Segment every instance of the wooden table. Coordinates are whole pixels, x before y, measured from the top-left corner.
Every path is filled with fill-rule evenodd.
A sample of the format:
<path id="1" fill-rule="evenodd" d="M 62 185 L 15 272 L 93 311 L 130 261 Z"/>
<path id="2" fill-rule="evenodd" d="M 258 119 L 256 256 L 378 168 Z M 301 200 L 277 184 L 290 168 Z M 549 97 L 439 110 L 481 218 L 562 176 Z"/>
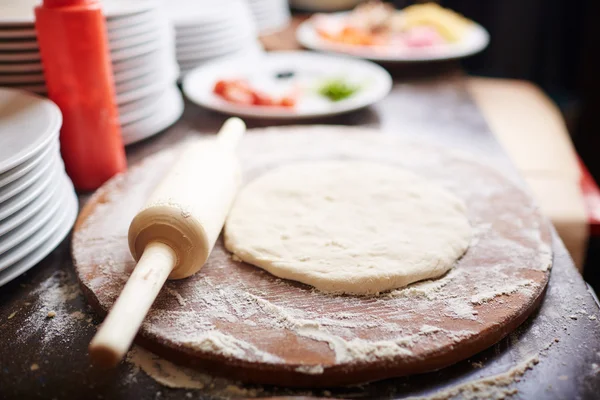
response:
<path id="1" fill-rule="evenodd" d="M 143 374 L 131 375 L 131 365 L 123 364 L 115 371 L 104 373 L 91 369 L 85 350 L 99 320 L 89 310 L 76 288 L 68 239 L 39 265 L 24 276 L 0 289 L 0 399 L 46 398 L 136 398 L 186 399 L 203 397 L 202 392 L 164 388 Z M 353 391 L 369 397 L 383 396 L 401 398 L 410 395 L 424 395 L 478 378 L 501 374 L 530 356 L 539 354 L 540 362 L 513 386 L 522 398 L 595 398 L 600 391 L 600 326 L 598 306 L 566 252 L 565 247 L 554 234 L 554 265 L 547 294 L 539 311 L 516 331 L 491 348 L 470 359 L 438 372 L 375 383 Z M 305 122 L 378 127 L 389 134 L 427 137 L 444 145 L 473 153 L 518 182 L 520 178 L 490 131 L 465 88 L 464 80 L 452 64 L 438 64 L 415 69 L 395 68 L 396 83 L 392 93 L 377 105 L 355 113 L 324 120 Z M 128 149 L 128 156 L 131 163 L 189 136 L 215 132 L 225 118 L 220 115 L 204 111 L 188 103 L 181 121 L 161 135 Z M 68 284 L 70 290 L 59 299 L 54 294 L 58 280 Z M 247 121 L 251 127 L 271 125 L 269 121 Z M 58 315 L 52 319 L 46 317 L 49 307 L 54 307 Z M 64 319 L 68 314 L 77 318 Z M 81 196 L 82 204 L 88 196 Z"/>

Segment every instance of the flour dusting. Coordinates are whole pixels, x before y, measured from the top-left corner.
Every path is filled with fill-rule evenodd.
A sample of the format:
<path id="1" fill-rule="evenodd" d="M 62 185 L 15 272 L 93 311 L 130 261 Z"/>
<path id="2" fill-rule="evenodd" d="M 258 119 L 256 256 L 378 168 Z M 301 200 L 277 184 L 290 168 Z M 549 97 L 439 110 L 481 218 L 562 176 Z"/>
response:
<path id="1" fill-rule="evenodd" d="M 244 138 L 240 154 L 247 181 L 276 165 L 297 160 L 342 159 L 360 159 L 396 164 L 415 171 L 440 184 L 465 201 L 474 236 L 468 251 L 447 274 L 436 280 L 421 282 L 377 296 L 336 296 L 319 292 L 307 286 L 279 279 L 259 269 L 232 259 L 219 240 L 202 271 L 186 279 L 167 282 L 142 326 L 141 334 L 159 338 L 172 351 L 191 350 L 220 356 L 224 362 L 255 362 L 273 367 L 283 363 L 302 375 L 326 376 L 329 368 L 338 366 L 375 365 L 382 361 L 401 360 L 405 364 L 419 363 L 426 355 L 442 351 L 447 352 L 484 331 L 497 330 L 497 321 L 515 321 L 524 306 L 540 296 L 547 282 L 552 256 L 546 222 L 525 191 L 487 167 L 423 144 L 408 142 L 392 135 L 367 134 L 345 128 L 290 128 L 286 134 L 265 132 Z M 135 265 L 127 246 L 128 223 L 142 206 L 164 172 L 177 156 L 176 151 L 165 151 L 145 160 L 142 165 L 113 180 L 95 196 L 95 208 L 73 236 L 73 252 L 78 274 L 83 284 L 92 292 L 103 310 L 111 307 Z M 298 348 L 311 354 L 312 363 L 290 362 Z M 294 345 L 279 345 L 291 339 Z"/>
<path id="2" fill-rule="evenodd" d="M 35 298 L 30 313 L 25 319 L 22 327 L 18 330 L 19 340 L 26 342 L 29 338 L 40 335 L 42 343 L 58 342 L 67 343 L 76 328 L 78 321 L 85 316 L 80 310 L 71 311 L 70 304 L 82 294 L 77 283 L 70 279 L 67 273 L 63 271 L 57 271 L 43 282 L 39 286 L 32 294 Z"/>

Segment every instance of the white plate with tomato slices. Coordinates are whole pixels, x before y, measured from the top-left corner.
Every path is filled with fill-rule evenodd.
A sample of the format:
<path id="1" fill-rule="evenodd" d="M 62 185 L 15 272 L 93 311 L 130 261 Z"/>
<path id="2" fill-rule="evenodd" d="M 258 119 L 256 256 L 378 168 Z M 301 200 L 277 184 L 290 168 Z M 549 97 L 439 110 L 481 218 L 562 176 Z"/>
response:
<path id="1" fill-rule="evenodd" d="M 203 107 L 226 114 L 254 118 L 293 119 L 324 117 L 350 112 L 372 105 L 386 96 L 392 88 L 392 79 L 388 72 L 381 67 L 371 62 L 345 57 L 298 51 L 300 52 L 276 52 L 261 54 L 254 57 L 239 56 L 223 58 L 206 64 L 191 71 L 183 81 L 183 91 L 191 101 Z"/>

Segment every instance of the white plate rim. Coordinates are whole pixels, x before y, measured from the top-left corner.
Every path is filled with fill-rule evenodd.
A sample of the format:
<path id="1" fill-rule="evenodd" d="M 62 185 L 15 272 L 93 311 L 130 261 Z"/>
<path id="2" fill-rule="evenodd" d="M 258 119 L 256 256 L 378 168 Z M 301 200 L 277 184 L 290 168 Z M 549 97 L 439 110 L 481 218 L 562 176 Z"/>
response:
<path id="1" fill-rule="evenodd" d="M 34 183 L 47 172 L 48 172 L 55 162 L 55 158 L 53 157 L 43 162 L 39 163 L 29 172 L 20 178 L 0 188 L 0 209 L 4 202 L 24 191 Z"/>
<path id="2" fill-rule="evenodd" d="M 43 226 L 52 219 L 53 216 L 58 213 L 63 197 L 56 202 L 50 202 L 36 212 L 35 216 L 24 221 L 17 227 L 0 237 L 0 258 L 7 252 L 23 243 L 35 234 Z"/>
<path id="3" fill-rule="evenodd" d="M 51 144 L 43 148 L 38 154 L 34 154 L 31 158 L 16 166 L 0 174 L 0 188 L 1 188 L 10 183 L 23 176 L 41 162 L 46 157 L 53 151 L 59 151 L 59 147 L 58 142 L 55 144 Z"/>
<path id="4" fill-rule="evenodd" d="M 314 27 L 312 19 L 308 19 L 300 24 L 296 32 L 296 38 L 303 47 L 310 49 L 324 52 L 342 54 L 374 61 L 399 63 L 420 62 L 451 60 L 467 57 L 478 53 L 485 49 L 489 43 L 489 34 L 485 28 L 474 21 L 471 30 L 464 42 L 470 39 L 474 42 L 469 46 L 462 48 L 460 46 L 446 45 L 446 50 L 435 53 L 428 54 L 417 51 L 407 55 L 378 54 L 371 49 L 362 49 L 355 46 L 346 46 L 338 44 L 330 44 L 319 36 Z M 347 12 L 330 13 L 329 15 L 335 18 L 340 18 L 347 14 Z"/>
<path id="5" fill-rule="evenodd" d="M 42 134 L 38 135 L 37 140 L 32 143 L 24 149 L 18 152 L 16 156 L 0 162 L 0 173 L 5 172 L 20 164 L 31 157 L 38 152 L 45 146 L 54 139 L 58 137 L 62 122 L 62 113 L 56 104 L 45 98 L 22 90 L 9 88 L 0 88 L 0 93 L 7 92 L 32 98 L 36 101 L 41 101 L 50 116 L 46 131 Z"/>
<path id="6" fill-rule="evenodd" d="M 368 69 L 380 82 L 381 87 L 369 96 L 360 101 L 354 100 L 350 103 L 345 103 L 340 102 L 338 107 L 334 109 L 298 113 L 279 108 L 272 108 L 248 107 L 233 105 L 217 98 L 212 92 L 205 96 L 197 94 L 193 87 L 196 85 L 196 80 L 202 77 L 211 76 L 213 70 L 221 70 L 223 66 L 235 63 L 235 58 L 226 58 L 206 64 L 191 71 L 184 77 L 182 86 L 185 96 L 191 101 L 205 108 L 226 114 L 252 118 L 290 119 L 294 120 L 332 116 L 351 112 L 372 105 L 387 95 L 391 90 L 393 83 L 391 76 L 385 69 L 371 62 L 345 56 L 327 55 L 302 51 L 293 51 L 289 52 L 274 52 L 268 53 L 263 56 L 268 58 L 277 57 L 299 57 L 312 58 L 319 57 L 323 61 L 351 63 L 364 69 Z M 304 59 L 303 65 L 307 65 L 309 61 Z M 302 64 L 298 60 L 298 65 Z"/>
<path id="7" fill-rule="evenodd" d="M 58 193 L 58 188 L 51 185 L 48 190 L 44 191 L 33 201 L 23 208 L 2 221 L 0 223 L 0 238 L 14 229 L 20 224 L 30 218 L 35 214 Z"/>
<path id="8" fill-rule="evenodd" d="M 48 238 L 35 248 L 31 252 L 21 259 L 3 269 L 0 273 L 0 286 L 4 285 L 22 274 L 32 268 L 52 252 L 64 239 L 70 231 L 76 219 L 78 212 L 78 200 L 71 183 L 65 183 L 71 192 L 66 200 L 70 203 L 66 208 L 70 210 L 62 221 L 56 224 L 56 228 L 50 233 Z M 68 177 L 64 179 L 68 182 Z"/>
<path id="9" fill-rule="evenodd" d="M 166 107 L 163 114 L 156 114 L 129 124 L 122 126 L 122 134 L 125 145 L 130 145 L 153 136 L 161 132 L 178 121 L 183 113 L 185 107 L 184 104 L 183 98 L 180 94 L 177 99 L 177 101 L 170 104 L 170 108 Z"/>
<path id="10" fill-rule="evenodd" d="M 180 97 L 180 93 L 176 86 L 165 88 L 164 92 L 152 97 L 152 101 L 145 104 L 145 106 L 133 111 L 126 113 L 119 114 L 119 119 L 122 126 L 131 124 L 155 114 L 159 112 L 173 103 L 178 101 L 178 97 Z"/>
<path id="11" fill-rule="evenodd" d="M 21 210 L 37 198 L 41 193 L 47 189 L 51 182 L 59 172 L 51 169 L 48 173 L 48 175 L 40 177 L 40 184 L 35 183 L 16 196 L 6 201 L 0 209 L 0 222 L 1 222 L 12 215 Z M 13 202 L 8 206 L 5 204 L 9 202 Z"/>

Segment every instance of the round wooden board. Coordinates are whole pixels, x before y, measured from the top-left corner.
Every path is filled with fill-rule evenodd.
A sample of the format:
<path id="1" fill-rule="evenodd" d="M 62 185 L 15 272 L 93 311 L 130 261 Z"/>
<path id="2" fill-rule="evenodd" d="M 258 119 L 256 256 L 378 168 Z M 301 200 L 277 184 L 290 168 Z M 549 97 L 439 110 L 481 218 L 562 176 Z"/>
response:
<path id="1" fill-rule="evenodd" d="M 552 257 L 549 226 L 526 192 L 494 170 L 465 156 L 431 145 L 359 128 L 313 126 L 263 129 L 249 132 L 240 145 L 240 155 L 246 182 L 278 165 L 304 160 L 325 159 L 364 159 L 403 166 L 440 183 L 465 201 L 475 233 L 471 247 L 450 272 L 440 279 L 420 283 L 375 297 L 335 296 L 321 293 L 303 284 L 279 279 L 251 265 L 234 261 L 219 240 L 208 262 L 199 273 L 187 279 L 167 282 L 137 336 L 137 342 L 159 355 L 178 363 L 248 382 L 301 387 L 332 386 L 359 383 L 438 369 L 460 361 L 496 343 L 525 320 L 540 302 L 548 280 Z M 74 232 L 72 251 L 78 275 L 86 296 L 98 312 L 105 313 L 111 307 L 135 265 L 127 246 L 127 230 L 130 221 L 178 154 L 173 148 L 151 156 L 125 174 L 114 178 L 95 193 L 81 213 Z"/>

